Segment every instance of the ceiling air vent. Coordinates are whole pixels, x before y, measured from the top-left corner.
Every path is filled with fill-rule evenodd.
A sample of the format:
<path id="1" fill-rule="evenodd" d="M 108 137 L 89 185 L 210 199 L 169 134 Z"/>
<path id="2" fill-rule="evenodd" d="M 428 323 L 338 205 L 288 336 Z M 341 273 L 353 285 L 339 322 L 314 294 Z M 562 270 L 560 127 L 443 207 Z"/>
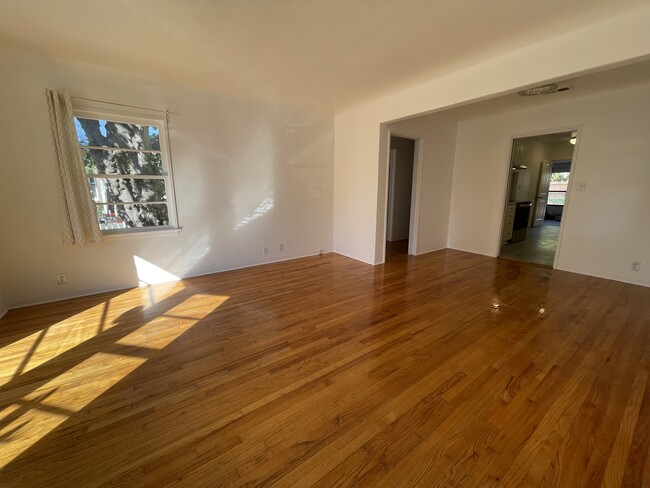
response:
<path id="1" fill-rule="evenodd" d="M 549 83 L 551 84 L 546 84 L 522 90 L 517 93 L 520 96 L 533 96 L 549 94 L 553 93 L 558 91 L 559 85 L 555 83 Z"/>

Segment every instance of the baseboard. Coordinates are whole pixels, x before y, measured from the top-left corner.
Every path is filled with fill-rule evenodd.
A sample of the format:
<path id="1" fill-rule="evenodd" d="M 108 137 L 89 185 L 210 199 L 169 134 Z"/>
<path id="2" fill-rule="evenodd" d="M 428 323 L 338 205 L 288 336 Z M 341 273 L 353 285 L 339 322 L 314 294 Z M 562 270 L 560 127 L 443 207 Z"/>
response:
<path id="1" fill-rule="evenodd" d="M 357 261 L 374 266 L 378 264 L 383 264 L 381 263 L 374 263 L 374 262 L 358 258 L 347 254 L 343 252 L 334 250 L 332 252 Z"/>
<path id="2" fill-rule="evenodd" d="M 432 249 L 420 252 L 419 252 L 415 255 L 418 256 L 426 254 L 443 250 L 447 249 L 451 249 L 447 247 L 440 247 L 438 248 Z"/>
<path id="3" fill-rule="evenodd" d="M 644 287 L 650 287 L 650 283 L 642 280 L 637 280 L 631 279 L 626 275 L 614 273 L 606 273 L 585 269 L 578 267 L 565 267 L 559 268 L 559 267 L 555 269 L 598 278 L 611 280 Z"/>
<path id="4" fill-rule="evenodd" d="M 589 269 L 577 267 L 559 267 L 554 269 L 561 271 L 565 271 L 598 278 L 611 280 L 630 284 L 639 286 L 650 287 L 650 283 L 646 281 L 638 279 L 631 279 L 628 275 L 613 273 L 605 273 Z M 496 257 L 490 255 L 464 249 L 450 247 L 450 249 L 491 257 Z"/>
<path id="5" fill-rule="evenodd" d="M 474 250 L 470 249 L 466 249 L 459 247 L 447 246 L 447 249 L 455 250 L 483 256 L 496 258 L 497 256 L 498 258 L 498 252 L 497 254 L 480 251 L 474 249 Z"/>
<path id="6" fill-rule="evenodd" d="M 320 251 L 322 252 L 311 254 L 305 254 L 290 256 L 282 259 L 253 264 L 217 269 L 209 271 L 187 275 L 181 279 L 186 279 L 242 269 L 250 268 L 260 266 L 320 255 L 335 253 L 360 262 L 373 266 L 377 264 L 351 256 L 339 251 Z M 79 294 L 23 304 L 0 310 L 0 320 L 4 317 L 9 310 L 23 308 L 73 299 L 91 296 L 99 294 L 130 290 L 138 287 L 136 285 L 131 287 L 121 287 L 95 290 Z M 641 280 L 631 280 L 628 276 L 609 273 L 603 273 L 572 267 L 556 268 L 563 271 L 626 283 L 639 286 L 650 287 L 650 284 Z M 485 254 L 459 249 L 448 247 L 444 247 L 417 254 L 421 255 L 446 249 L 455 250 L 468 253 L 491 257 Z"/>
<path id="7" fill-rule="evenodd" d="M 312 254 L 306 254 L 294 255 L 283 258 L 278 260 L 266 261 L 261 263 L 223 268 L 210 271 L 203 272 L 187 275 L 181 279 L 185 279 L 204 276 L 226 272 L 244 269 L 271 264 L 279 263 L 292 260 L 321 255 L 332 253 L 334 251 L 322 251 Z"/>
<path id="8" fill-rule="evenodd" d="M 70 300 L 108 293 L 131 290 L 132 289 L 137 288 L 137 286 L 130 287 L 119 287 L 113 288 L 92 290 L 87 292 L 82 293 L 73 295 L 68 295 L 63 297 L 27 303 L 9 307 L 7 311 L 12 310 L 47 304 L 54 303 L 66 300 Z"/>
<path id="9" fill-rule="evenodd" d="M 130 290 L 139 287 L 136 285 L 129 287 L 117 287 L 113 288 L 90 290 L 80 294 L 70 295 L 53 299 L 46 300 L 27 303 L 9 307 L 0 316 L 0 318 L 10 310 L 52 303 L 79 298 L 87 297 L 100 294 L 107 293 Z M 288 256 L 281 259 L 263 262 L 254 264 L 238 266 L 227 268 L 222 268 L 198 273 L 188 274 L 180 280 L 225 272 L 277 263 L 303 258 L 332 253 L 334 251 L 321 251 L 313 254 L 304 254 Z"/>

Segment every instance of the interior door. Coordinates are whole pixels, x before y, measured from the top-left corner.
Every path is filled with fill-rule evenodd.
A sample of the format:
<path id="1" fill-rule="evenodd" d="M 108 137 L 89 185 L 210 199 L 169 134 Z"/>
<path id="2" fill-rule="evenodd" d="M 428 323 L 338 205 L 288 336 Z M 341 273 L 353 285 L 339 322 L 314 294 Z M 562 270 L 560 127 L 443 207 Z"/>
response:
<path id="1" fill-rule="evenodd" d="M 532 225 L 534 227 L 543 226 L 546 210 L 548 195 L 551 180 L 552 166 L 552 161 L 548 160 L 544 160 L 540 166 L 540 172 L 538 182 L 538 186 L 535 204 L 534 217 Z"/>

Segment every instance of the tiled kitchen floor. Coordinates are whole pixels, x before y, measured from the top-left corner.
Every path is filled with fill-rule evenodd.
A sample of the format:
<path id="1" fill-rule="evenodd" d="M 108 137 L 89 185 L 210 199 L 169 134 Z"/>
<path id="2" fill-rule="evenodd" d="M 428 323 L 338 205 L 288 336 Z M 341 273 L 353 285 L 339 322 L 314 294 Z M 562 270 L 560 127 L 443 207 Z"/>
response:
<path id="1" fill-rule="evenodd" d="M 528 229 L 527 235 L 525 240 L 510 244 L 507 244 L 501 247 L 500 257 L 518 260 L 522 260 L 545 265 L 552 266 L 554 259 L 560 227 L 560 222 L 546 220 L 543 226 Z"/>

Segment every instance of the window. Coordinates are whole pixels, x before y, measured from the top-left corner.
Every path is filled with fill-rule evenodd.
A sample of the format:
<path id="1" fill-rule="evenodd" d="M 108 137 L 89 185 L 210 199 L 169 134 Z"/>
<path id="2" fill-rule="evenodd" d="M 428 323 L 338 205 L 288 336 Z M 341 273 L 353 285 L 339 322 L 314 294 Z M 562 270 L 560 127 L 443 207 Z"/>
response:
<path id="1" fill-rule="evenodd" d="M 173 188 L 166 141 L 166 119 L 145 119 L 80 111 L 75 111 L 75 126 L 93 201 L 96 209 L 99 226 L 104 233 L 118 233 L 177 228 L 173 197 Z"/>
<path id="2" fill-rule="evenodd" d="M 563 206 L 565 202 L 570 172 L 555 172 L 551 174 L 551 181 L 549 189 L 547 205 L 551 205 Z"/>

